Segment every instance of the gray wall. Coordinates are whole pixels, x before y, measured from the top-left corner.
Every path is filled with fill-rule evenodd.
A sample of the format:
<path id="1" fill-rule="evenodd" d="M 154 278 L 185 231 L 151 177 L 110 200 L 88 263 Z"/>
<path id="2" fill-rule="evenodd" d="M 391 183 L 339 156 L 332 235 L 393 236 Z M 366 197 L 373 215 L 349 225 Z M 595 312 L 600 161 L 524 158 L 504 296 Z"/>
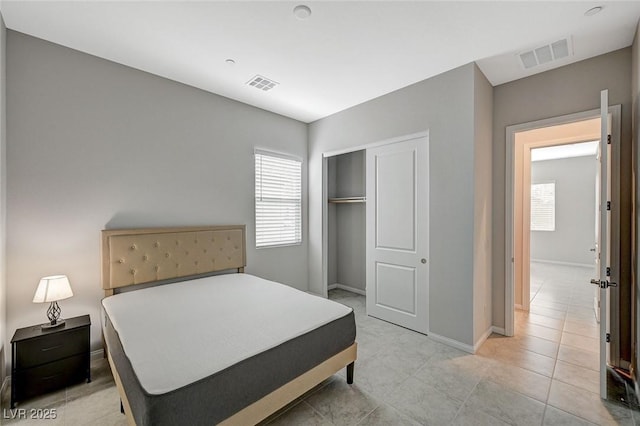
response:
<path id="1" fill-rule="evenodd" d="M 609 103 L 622 105 L 621 164 L 621 193 L 630 195 L 631 169 L 630 161 L 631 157 L 631 89 L 630 85 L 631 58 L 630 49 L 626 48 L 553 70 L 494 87 L 493 133 L 494 137 L 493 154 L 493 325 L 504 328 L 505 252 L 505 138 L 507 126 L 599 108 L 600 98 L 599 92 L 603 89 L 609 89 Z M 627 224 L 627 229 L 621 229 L 621 244 L 630 250 L 630 196 L 621 203 L 621 222 Z M 620 260 L 627 266 L 621 272 L 630 271 L 630 258 Z M 628 272 L 626 276 L 621 274 L 621 280 L 630 283 Z"/>
<path id="2" fill-rule="evenodd" d="M 6 148 L 6 42 L 7 31 L 2 17 L 0 14 L 0 386 L 4 382 L 6 371 L 1 366 L 5 365 L 6 360 L 10 358 L 8 347 L 4 345 L 7 338 L 7 285 L 6 262 Z"/>
<path id="3" fill-rule="evenodd" d="M 594 253 L 589 251 L 595 245 L 595 196 L 596 160 L 595 156 L 588 156 L 531 162 L 531 184 L 555 182 L 556 186 L 555 201 L 555 231 L 531 231 L 530 254 L 532 260 L 553 261 L 579 264 L 594 266 Z"/>
<path id="4" fill-rule="evenodd" d="M 68 274 L 75 296 L 60 303 L 65 317 L 91 313 L 93 350 L 101 346 L 99 306 L 102 293 L 100 279 L 100 230 L 106 228 L 241 223 L 247 225 L 247 272 L 307 290 L 307 234 L 303 232 L 303 245 L 255 250 L 254 215 L 254 146 L 273 149 L 307 158 L 307 128 L 305 124 L 203 91 L 12 31 L 8 31 L 7 62 L 8 181 L 7 191 L 8 333 L 16 328 L 44 321 L 46 306 L 30 303 L 40 277 L 55 273 Z M 303 191 L 303 230 L 307 230 L 307 193 Z"/>
<path id="5" fill-rule="evenodd" d="M 309 128 L 309 290 L 319 294 L 323 292 L 322 243 L 322 153 L 351 148 L 403 135 L 429 130 L 430 138 L 430 275 L 429 310 L 430 332 L 473 346 L 473 284 L 474 170 L 474 64 L 469 64 L 375 99 L 312 123 Z"/>
<path id="6" fill-rule="evenodd" d="M 366 290 L 366 261 L 365 257 L 366 247 L 366 216 L 364 203 L 349 203 L 345 204 L 330 204 L 330 209 L 336 214 L 328 223 L 330 236 L 329 245 L 329 284 L 337 283 L 362 290 Z M 365 151 L 358 151 L 329 158 L 329 179 L 333 184 L 329 192 L 329 197 L 342 197 L 365 196 Z"/>
<path id="7" fill-rule="evenodd" d="M 477 66 L 474 69 L 474 132 L 475 136 L 474 151 L 474 240 L 473 247 L 474 289 L 473 293 L 474 313 L 474 345 L 478 344 L 490 329 L 492 325 L 492 212 L 492 153 L 493 133 L 492 125 L 493 103 L 493 88 Z"/>

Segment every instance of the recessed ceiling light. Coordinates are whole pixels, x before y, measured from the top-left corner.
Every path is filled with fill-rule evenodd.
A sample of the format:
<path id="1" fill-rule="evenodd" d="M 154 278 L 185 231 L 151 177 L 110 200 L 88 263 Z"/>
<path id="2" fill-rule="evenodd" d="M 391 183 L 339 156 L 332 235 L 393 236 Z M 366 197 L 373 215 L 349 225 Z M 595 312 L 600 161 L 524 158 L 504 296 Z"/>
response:
<path id="1" fill-rule="evenodd" d="M 597 6 L 588 10 L 583 14 L 586 16 L 592 16 L 602 11 L 604 7 L 602 6 Z"/>
<path id="2" fill-rule="evenodd" d="M 235 64 L 235 60 L 231 59 L 226 59 L 225 62 L 229 65 L 233 65 Z"/>
<path id="3" fill-rule="evenodd" d="M 298 19 L 303 20 L 307 19 L 311 14 L 311 10 L 308 6 L 304 5 L 297 5 L 293 10 L 294 15 L 295 15 Z"/>

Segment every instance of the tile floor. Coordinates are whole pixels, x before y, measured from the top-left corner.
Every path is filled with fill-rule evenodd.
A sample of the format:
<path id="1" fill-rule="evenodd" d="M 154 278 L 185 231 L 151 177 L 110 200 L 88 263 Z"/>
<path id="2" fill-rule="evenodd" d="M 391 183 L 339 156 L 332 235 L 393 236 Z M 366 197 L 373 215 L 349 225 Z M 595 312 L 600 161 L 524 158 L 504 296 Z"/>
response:
<path id="1" fill-rule="evenodd" d="M 347 386 L 343 370 L 264 422 L 274 425 L 577 425 L 640 424 L 640 414 L 621 405 L 601 400 L 598 394 L 598 361 L 596 323 L 592 313 L 592 288 L 586 284 L 591 273 L 587 268 L 555 267 L 532 265 L 531 313 L 517 312 L 517 330 L 514 338 L 492 335 L 475 356 L 433 341 L 425 336 L 365 315 L 365 297 L 340 290 L 332 290 L 329 298 L 355 308 L 360 357 L 356 363 L 354 386 Z M 22 404 L 21 408 L 57 408 L 58 419 L 50 421 L 16 421 L 1 419 L 3 424 L 124 425 L 126 420 L 119 410 L 119 398 L 107 365 L 103 359 L 92 363 L 93 382 L 82 384 Z M 7 391 L 2 398 L 2 407 L 8 408 Z"/>

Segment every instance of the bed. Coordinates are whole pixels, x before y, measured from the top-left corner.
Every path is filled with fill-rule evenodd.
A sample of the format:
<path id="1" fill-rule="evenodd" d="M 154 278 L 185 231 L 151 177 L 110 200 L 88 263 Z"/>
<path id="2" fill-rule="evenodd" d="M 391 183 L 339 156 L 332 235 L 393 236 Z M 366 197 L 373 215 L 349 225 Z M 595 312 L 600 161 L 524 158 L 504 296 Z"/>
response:
<path id="1" fill-rule="evenodd" d="M 245 226 L 239 225 L 178 228 L 156 228 L 102 231 L 102 285 L 104 290 L 102 327 L 106 353 L 128 422 L 137 425 L 190 424 L 256 424 L 345 367 L 348 383 L 352 383 L 357 350 L 354 314 L 351 309 L 337 303 L 296 290 L 288 286 L 245 274 Z"/>

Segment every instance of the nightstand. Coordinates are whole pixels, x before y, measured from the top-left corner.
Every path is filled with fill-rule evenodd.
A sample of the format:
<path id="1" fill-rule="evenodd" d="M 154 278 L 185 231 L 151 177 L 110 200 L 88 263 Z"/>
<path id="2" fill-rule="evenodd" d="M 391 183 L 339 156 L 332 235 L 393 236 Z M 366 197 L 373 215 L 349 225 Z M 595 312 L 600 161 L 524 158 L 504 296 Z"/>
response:
<path id="1" fill-rule="evenodd" d="M 40 325 L 18 329 L 11 340 L 12 352 L 11 408 L 15 407 L 16 402 L 61 388 L 85 380 L 90 383 L 90 327 L 91 323 L 89 315 L 85 315 L 65 320 L 65 324 L 56 328 L 42 329 Z"/>

